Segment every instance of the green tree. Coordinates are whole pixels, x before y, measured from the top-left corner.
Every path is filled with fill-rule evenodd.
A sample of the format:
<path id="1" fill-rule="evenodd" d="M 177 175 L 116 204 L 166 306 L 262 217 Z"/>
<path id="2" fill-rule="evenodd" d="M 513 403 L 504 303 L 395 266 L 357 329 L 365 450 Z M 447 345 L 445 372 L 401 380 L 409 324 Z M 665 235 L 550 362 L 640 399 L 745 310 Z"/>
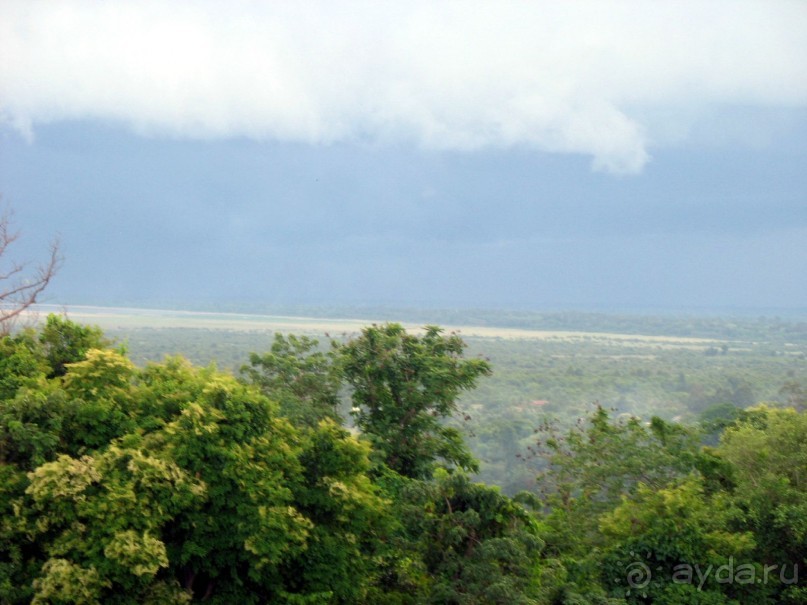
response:
<path id="1" fill-rule="evenodd" d="M 29 475 L 30 484 L 26 491 L 28 498 L 24 513 L 28 518 L 30 529 L 44 547 L 47 559 L 34 582 L 34 603 L 64 602 L 71 603 L 136 603 L 161 583 L 160 572 L 169 566 L 166 544 L 160 537 L 167 522 L 204 493 L 204 485 L 174 464 L 136 448 L 113 445 L 100 454 L 75 458 L 63 455 L 56 460 L 42 465 Z M 179 596 L 178 584 L 173 583 L 175 596 Z"/>
<path id="2" fill-rule="evenodd" d="M 417 560 L 421 560 L 426 581 L 421 584 L 417 602 L 451 605 L 538 604 L 541 592 L 537 564 L 543 545 L 538 535 L 538 526 L 532 514 L 514 500 L 501 494 L 498 489 L 472 482 L 463 472 L 448 473 L 439 469 L 431 481 L 405 480 L 396 499 L 396 516 L 402 521 L 402 530 L 408 545 L 402 551 L 417 554 Z"/>
<path id="3" fill-rule="evenodd" d="M 438 461 L 467 470 L 477 470 L 477 464 L 456 428 L 445 426 L 444 421 L 457 411 L 457 399 L 462 391 L 473 389 L 479 377 L 490 374 L 490 366 L 484 359 L 463 359 L 464 341 L 456 334 L 444 335 L 439 327 L 427 326 L 422 336 L 410 334 L 398 323 L 365 328 L 361 335 L 340 348 L 344 377 L 353 390 L 352 397 L 356 424 L 388 467 L 406 477 L 427 478 L 431 476 Z"/>
<path id="4" fill-rule="evenodd" d="M 276 333 L 270 351 L 261 355 L 254 353 L 250 354 L 250 365 L 242 366 L 241 373 L 252 383 L 259 387 L 266 396 L 279 403 L 281 413 L 297 424 L 314 427 L 323 419 L 339 420 L 338 410 L 341 379 L 332 352 L 327 354 L 317 350 L 318 341 L 305 336 L 284 335 Z"/>
<path id="5" fill-rule="evenodd" d="M 12 399 L 20 387 L 26 384 L 33 384 L 47 373 L 47 364 L 42 354 L 41 347 L 33 330 L 26 330 L 14 335 L 0 335 L 0 400 Z"/>
<path id="6" fill-rule="evenodd" d="M 78 324 L 58 315 L 50 314 L 40 332 L 39 340 L 44 349 L 45 357 L 50 367 L 49 377 L 61 376 L 66 373 L 66 365 L 83 360 L 90 349 L 102 349 L 111 344 L 104 339 L 100 328 Z"/>
<path id="7" fill-rule="evenodd" d="M 714 453 L 727 461 L 733 466 L 733 499 L 744 512 L 743 524 L 754 531 L 758 545 L 756 553 L 759 560 L 774 564 L 807 564 L 807 453 L 807 413 L 788 408 L 780 409 L 763 406 L 758 406 L 748 410 L 745 416 L 733 426 L 726 429 Z"/>
<path id="8" fill-rule="evenodd" d="M 82 455 L 106 446 L 114 439 L 120 437 L 134 429 L 138 412 L 137 406 L 136 369 L 129 359 L 115 351 L 103 349 L 90 349 L 83 360 L 67 365 L 67 372 L 61 380 L 61 390 L 65 397 L 62 438 L 63 451 L 72 455 Z M 53 381 L 58 384 L 58 379 Z"/>
<path id="9" fill-rule="evenodd" d="M 640 483 L 632 498 L 625 497 L 619 506 L 600 517 L 600 526 L 606 541 L 603 551 L 595 555 L 603 582 L 615 596 L 624 597 L 630 604 L 651 603 L 662 605 L 676 605 L 680 603 L 729 604 L 761 604 L 770 602 L 771 589 L 754 581 L 762 576 L 761 570 L 748 561 L 754 546 L 753 534 L 748 531 L 737 532 L 732 529 L 741 514 L 726 493 L 707 494 L 699 477 L 694 475 L 661 490 Z M 729 583 L 718 581 L 729 571 L 731 575 Z M 722 575 L 715 572 L 722 567 Z M 735 578 L 735 567 L 740 567 Z"/>
<path id="10" fill-rule="evenodd" d="M 661 489 L 707 464 L 700 453 L 699 435 L 696 431 L 655 418 L 648 424 L 635 417 L 612 419 L 605 408 L 598 406 L 589 418 L 580 420 L 575 427 L 563 433 L 549 426 L 544 427 L 539 449 L 547 458 L 547 466 L 539 478 L 539 489 L 551 511 L 546 523 L 552 530 L 548 538 L 551 550 L 583 556 L 601 542 L 598 517 L 618 505 L 623 497 L 633 495 L 640 485 Z"/>
<path id="11" fill-rule="evenodd" d="M 212 368 L 197 368 L 177 357 L 139 369 L 117 351 L 90 348 L 79 361 L 65 363 L 65 375 L 48 374 L 46 363 L 8 399 L 0 401 L 0 601 L 4 603 L 182 603 L 198 600 L 213 603 L 341 604 L 366 602 L 371 591 L 381 602 L 387 600 L 377 579 L 379 559 L 391 526 L 390 506 L 369 478 L 369 446 L 329 420 L 301 432 L 278 414 L 278 407 L 254 388 Z M 28 338 L 21 346 L 42 346 L 41 340 Z"/>
<path id="12" fill-rule="evenodd" d="M 43 463 L 54 459 L 64 448 L 64 440 L 67 410 L 69 401 L 62 390 L 43 382 L 39 388 L 29 388 L 21 389 L 14 398 L 0 402 L 0 463 L 8 464 L 25 471 L 30 471 Z"/>
<path id="13" fill-rule="evenodd" d="M 292 484 L 295 506 L 313 524 L 309 531 L 305 550 L 284 565 L 282 573 L 287 580 L 287 590 L 323 595 L 323 603 L 346 603 L 375 602 L 369 595 L 378 583 L 380 557 L 390 551 L 386 543 L 394 526 L 389 500 L 383 497 L 380 489 L 372 483 L 367 473 L 370 467 L 369 444 L 357 440 L 331 420 L 324 420 L 313 430 L 304 432 L 299 458 L 302 469 L 302 479 Z M 377 602 L 390 602 L 390 595 L 375 592 Z"/>
<path id="14" fill-rule="evenodd" d="M 98 328 L 79 325 L 55 314 L 50 314 L 38 335 L 33 329 L 21 330 L 13 335 L 0 333 L 0 399 L 11 399 L 19 387 L 44 375 L 50 378 L 64 375 L 66 371 L 66 364 L 82 361 L 90 349 L 102 349 L 109 345 Z"/>

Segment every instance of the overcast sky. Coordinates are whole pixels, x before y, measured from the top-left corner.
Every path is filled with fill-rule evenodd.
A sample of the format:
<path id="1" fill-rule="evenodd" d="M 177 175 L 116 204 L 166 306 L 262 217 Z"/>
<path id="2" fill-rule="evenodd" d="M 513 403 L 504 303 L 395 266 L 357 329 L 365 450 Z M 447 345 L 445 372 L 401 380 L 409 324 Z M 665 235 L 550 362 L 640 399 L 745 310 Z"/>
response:
<path id="1" fill-rule="evenodd" d="M 53 302 L 208 304 L 212 302 L 469 307 L 722 309 L 807 308 L 807 1 L 585 2 L 198 2 L 49 2 L 1 0 L 0 5 L 0 192 L 24 234 L 19 254 L 36 256 L 54 233 L 60 233 L 67 262 L 49 298 Z"/>

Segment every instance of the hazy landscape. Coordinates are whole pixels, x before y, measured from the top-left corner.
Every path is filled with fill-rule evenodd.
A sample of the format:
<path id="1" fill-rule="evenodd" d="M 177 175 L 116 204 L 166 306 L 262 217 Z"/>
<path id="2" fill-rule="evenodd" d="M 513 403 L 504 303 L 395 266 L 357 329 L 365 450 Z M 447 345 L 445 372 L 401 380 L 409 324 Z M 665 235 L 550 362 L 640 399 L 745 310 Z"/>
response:
<path id="1" fill-rule="evenodd" d="M 472 312 L 425 310 L 375 311 L 380 315 L 351 318 L 369 310 L 331 310 L 337 318 L 227 313 L 194 311 L 75 306 L 64 310 L 73 321 L 100 326 L 109 337 L 125 345 L 129 357 L 141 366 L 179 353 L 199 365 L 213 364 L 237 374 L 253 352 L 267 351 L 275 333 L 303 335 L 319 340 L 321 350 L 328 350 L 331 340 L 342 341 L 358 336 L 365 326 L 399 320 L 410 333 L 419 334 L 428 322 L 460 335 L 468 345 L 466 355 L 488 358 L 493 374 L 479 382 L 476 389 L 460 398 L 460 410 L 470 418 L 460 424 L 473 451 L 482 462 L 479 478 L 513 493 L 523 489 L 533 489 L 538 466 L 514 459 L 517 453 L 526 454 L 536 427 L 552 420 L 569 427 L 599 404 L 619 414 L 635 414 L 646 419 L 655 416 L 684 423 L 698 423 L 706 409 L 721 404 L 743 408 L 761 401 L 784 406 L 804 391 L 807 378 L 807 323 L 796 316 L 789 319 L 679 315 L 627 315 L 568 312 L 541 313 L 480 311 Z M 344 420 L 351 424 L 348 404 L 341 407 Z M 40 315 L 60 309 L 44 306 L 37 308 Z M 440 323 L 465 317 L 469 324 Z"/>
<path id="2" fill-rule="evenodd" d="M 334 1 L 3 0 L 0 4 L 0 605 L 807 605 L 807 4 L 802 0 L 602 0 Z"/>

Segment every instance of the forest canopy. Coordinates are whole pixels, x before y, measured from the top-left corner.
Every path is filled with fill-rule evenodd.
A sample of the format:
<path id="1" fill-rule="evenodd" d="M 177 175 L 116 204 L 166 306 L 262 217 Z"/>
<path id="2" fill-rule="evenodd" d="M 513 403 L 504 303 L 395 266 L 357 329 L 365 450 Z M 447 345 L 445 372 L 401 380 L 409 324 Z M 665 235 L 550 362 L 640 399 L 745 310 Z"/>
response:
<path id="1" fill-rule="evenodd" d="M 446 604 L 803 603 L 807 595 L 800 576 L 807 552 L 807 415 L 800 409 L 759 405 L 711 419 L 704 427 L 614 415 L 600 406 L 573 427 L 537 426 L 535 452 L 545 462 L 535 490 L 511 497 L 470 477 L 477 463 L 455 422 L 458 396 L 494 370 L 485 359 L 467 356 L 462 338 L 433 326 L 413 333 L 396 324 L 372 325 L 354 337 L 324 349 L 307 337 L 277 336 L 267 352 L 253 354 L 238 376 L 176 357 L 138 367 L 99 330 L 50 315 L 42 327 L 3 336 L 0 343 L 0 603 L 442 603 Z M 342 416 L 347 398 L 355 426 Z"/>

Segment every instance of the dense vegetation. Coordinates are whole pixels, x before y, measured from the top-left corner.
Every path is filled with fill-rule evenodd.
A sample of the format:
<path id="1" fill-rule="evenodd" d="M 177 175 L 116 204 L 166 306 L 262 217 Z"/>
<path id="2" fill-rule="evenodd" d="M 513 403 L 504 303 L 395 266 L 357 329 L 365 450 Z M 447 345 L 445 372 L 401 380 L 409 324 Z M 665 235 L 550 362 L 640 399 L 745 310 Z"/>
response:
<path id="1" fill-rule="evenodd" d="M 137 366 L 99 331 L 51 315 L 40 331 L 21 331 L 0 341 L 0 603 L 426 603 L 459 604 L 807 603 L 802 577 L 807 553 L 807 421 L 802 385 L 788 355 L 770 356 L 782 365 L 771 382 L 791 406 L 755 405 L 756 375 L 736 373 L 747 381 L 746 390 L 723 375 L 699 402 L 674 411 L 688 423 L 673 422 L 669 414 L 646 419 L 598 405 L 576 423 L 559 413 L 516 417 L 479 406 L 477 385 L 497 364 L 469 351 L 460 336 L 431 327 L 416 335 L 395 324 L 375 325 L 325 348 L 312 338 L 276 335 L 268 351 L 251 355 L 236 373 L 171 357 Z M 512 494 L 478 481 L 478 462 L 461 429 L 470 409 L 477 442 L 484 430 L 511 449 L 497 461 L 534 476 L 527 492 Z M 609 375 L 589 378 L 600 366 L 547 356 L 534 363 L 556 362 L 558 375 L 607 392 Z M 648 376 L 680 379 L 644 356 Z M 676 393 L 705 376 L 693 365 Z M 698 351 L 712 361 L 731 359 L 731 351 Z M 541 371 L 542 393 L 550 392 L 551 372 Z M 739 367 L 759 367 L 738 353 Z M 522 425 L 535 420 L 527 436 Z"/>
<path id="2" fill-rule="evenodd" d="M 695 425 L 725 404 L 741 409 L 762 401 L 778 406 L 797 406 L 807 398 L 807 322 L 770 318 L 720 318 L 633 316 L 609 316 L 579 313 L 498 313 L 500 324 L 563 331 L 560 336 L 540 339 L 526 338 L 465 337 L 467 356 L 487 358 L 492 370 L 472 391 L 463 391 L 458 400 L 459 413 L 449 424 L 462 432 L 481 469 L 473 477 L 485 483 L 499 486 L 509 495 L 537 489 L 536 477 L 546 464 L 545 456 L 533 456 L 535 429 L 547 422 L 569 428 L 600 405 L 616 415 L 629 414 L 648 419 L 655 416 L 671 421 Z M 141 328 L 107 332 L 128 346 L 131 357 L 138 365 L 161 360 L 166 354 L 180 351 L 195 363 L 203 366 L 213 362 L 236 373 L 252 351 L 262 351 L 271 345 L 271 334 L 258 330 L 249 331 L 176 328 L 145 329 Z M 417 314 L 409 310 L 404 317 L 442 318 L 466 325 L 494 322 L 492 315 L 481 312 Z M 348 401 L 345 397 L 339 412 L 348 425 L 353 422 Z M 321 332 L 308 335 L 320 339 L 320 351 L 327 353 L 330 338 Z M 336 335 L 341 343 L 357 335 Z M 668 335 L 698 339 L 676 341 Z M 622 336 L 610 337 L 609 330 Z M 642 338 L 654 334 L 660 338 Z"/>

